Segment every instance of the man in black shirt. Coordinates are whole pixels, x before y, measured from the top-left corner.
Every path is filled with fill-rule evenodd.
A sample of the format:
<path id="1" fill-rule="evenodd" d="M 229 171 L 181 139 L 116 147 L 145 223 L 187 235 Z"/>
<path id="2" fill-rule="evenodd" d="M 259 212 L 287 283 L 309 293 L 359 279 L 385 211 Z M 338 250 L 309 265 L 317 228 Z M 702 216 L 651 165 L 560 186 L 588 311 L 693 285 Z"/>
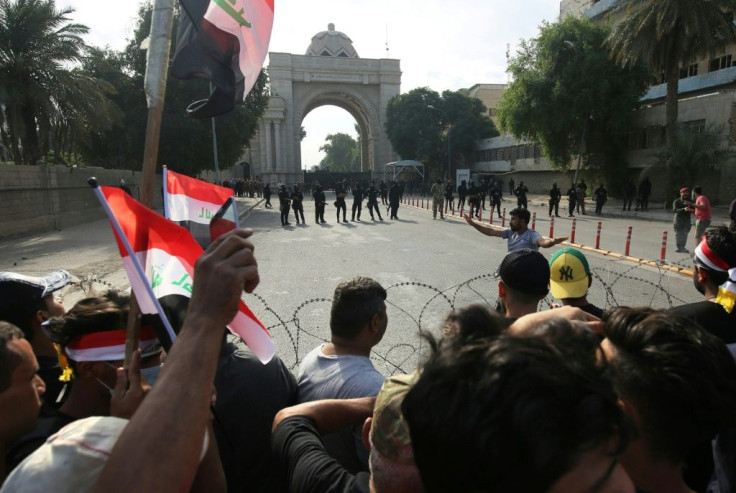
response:
<path id="1" fill-rule="evenodd" d="M 42 331 L 41 324 L 50 318 L 64 315 L 65 309 L 57 297 L 59 291 L 72 282 L 71 274 L 64 270 L 59 270 L 40 277 L 29 276 L 11 272 L 0 272 L 0 320 L 8 322 L 19 328 L 32 348 L 39 365 L 38 373 L 45 384 L 44 405 L 42 413 L 59 407 L 67 394 L 63 391 L 66 383 L 59 380 L 62 373 L 54 344 Z"/>
<path id="2" fill-rule="evenodd" d="M 371 217 L 371 220 L 375 220 L 374 211 L 377 214 L 380 221 L 383 221 L 378 205 L 378 197 L 379 193 L 374 184 L 371 183 L 366 193 L 368 200 L 367 205 L 368 211 Z"/>
<path id="3" fill-rule="evenodd" d="M 549 216 L 552 216 L 553 210 L 556 217 L 559 217 L 559 203 L 561 199 L 561 192 L 556 183 L 554 183 L 549 193 Z"/>
<path id="4" fill-rule="evenodd" d="M 693 282 L 695 287 L 704 297 L 703 301 L 687 304 L 672 308 L 670 312 L 690 319 L 698 323 L 709 332 L 718 337 L 727 344 L 736 343 L 736 310 L 728 310 L 727 293 L 719 292 L 719 288 L 731 279 L 736 281 L 736 234 L 730 232 L 726 226 L 721 226 L 709 228 L 694 253 Z"/>
<path id="5" fill-rule="evenodd" d="M 303 194 L 299 188 L 299 185 L 295 184 L 293 188 L 293 192 L 291 193 L 290 198 L 292 202 L 292 209 L 293 209 L 297 224 L 300 224 L 300 215 L 301 217 L 301 223 L 305 224 L 303 205 Z"/>
<path id="6" fill-rule="evenodd" d="M 318 224 L 327 222 L 324 219 L 324 212 L 326 204 L 326 198 L 321 186 L 317 184 L 312 195 L 315 203 L 315 220 Z"/>
<path id="7" fill-rule="evenodd" d="M 282 488 L 287 491 L 314 492 L 369 492 L 380 493 L 399 491 L 408 491 L 420 493 L 424 491 L 414 460 L 409 431 L 401 411 L 401 405 L 404 396 L 415 380 L 415 374 L 394 376 L 386 380 L 378 396 L 355 399 L 336 399 L 306 402 L 280 411 L 273 422 L 272 449 L 277 466 L 277 476 L 283 479 Z M 345 426 L 363 422 L 363 445 L 370 450 L 370 474 L 363 472 L 353 475 L 327 454 L 320 436 Z"/>
<path id="8" fill-rule="evenodd" d="M 351 213 L 352 211 L 351 221 L 355 222 L 356 218 L 356 210 L 357 212 L 357 221 L 360 221 L 360 217 L 362 209 L 362 202 L 364 198 L 364 193 L 361 184 L 357 183 L 352 189 L 353 199 L 352 208 Z"/>

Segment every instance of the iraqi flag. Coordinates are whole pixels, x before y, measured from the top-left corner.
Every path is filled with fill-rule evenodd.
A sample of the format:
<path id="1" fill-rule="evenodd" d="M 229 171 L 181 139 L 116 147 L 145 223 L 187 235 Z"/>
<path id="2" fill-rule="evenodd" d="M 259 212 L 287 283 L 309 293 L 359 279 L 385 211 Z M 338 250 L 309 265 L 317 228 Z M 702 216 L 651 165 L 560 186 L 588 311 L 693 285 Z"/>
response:
<path id="1" fill-rule="evenodd" d="M 257 80 L 268 50 L 274 17 L 274 0 L 179 0 L 185 14 L 180 16 L 176 50 L 172 65 L 172 75 L 179 79 L 202 78 L 209 79 L 215 87 L 208 99 L 192 103 L 187 109 L 187 113 L 194 118 L 205 118 L 219 115 L 231 111 L 234 105 L 243 101 Z"/>
<path id="2" fill-rule="evenodd" d="M 167 334 L 159 336 L 164 347 L 177 338 L 158 300 L 176 296 L 190 298 L 192 293 L 194 265 L 203 251 L 187 230 L 168 220 L 144 206 L 118 188 L 110 187 L 96 187 L 96 181 L 90 180 L 95 193 L 110 219 L 124 266 L 142 313 L 160 315 Z M 257 357 L 264 363 L 269 362 L 274 353 L 274 345 L 270 333 L 241 299 L 238 313 L 228 326 L 231 332 L 241 337 Z"/>
<path id="3" fill-rule="evenodd" d="M 164 193 L 164 206 L 165 216 L 191 232 L 195 240 L 204 248 L 221 235 L 238 227 L 238 215 L 237 206 L 233 196 L 234 192 L 231 188 L 218 186 L 181 174 L 169 171 L 165 165 L 163 169 Z"/>

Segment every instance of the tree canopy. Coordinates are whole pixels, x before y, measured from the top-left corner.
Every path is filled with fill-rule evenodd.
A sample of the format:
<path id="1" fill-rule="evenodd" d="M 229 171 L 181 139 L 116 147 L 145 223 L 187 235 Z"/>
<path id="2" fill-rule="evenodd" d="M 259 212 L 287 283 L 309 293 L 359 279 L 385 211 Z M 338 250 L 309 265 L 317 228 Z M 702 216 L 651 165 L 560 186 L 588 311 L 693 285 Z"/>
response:
<path id="1" fill-rule="evenodd" d="M 144 149 L 147 112 L 143 83 L 146 61 L 146 52 L 138 47 L 150 32 L 152 6 L 144 4 L 140 9 L 137 28 L 123 53 L 98 50 L 95 58 L 85 65 L 85 69 L 108 81 L 113 85 L 125 88 L 112 97 L 119 106 L 126 109 L 123 123 L 114 129 L 96 132 L 90 145 L 84 147 L 81 154 L 88 163 L 101 166 L 140 169 Z M 158 165 L 166 164 L 173 170 L 193 175 L 204 169 L 213 168 L 212 128 L 210 119 L 197 120 L 186 117 L 185 108 L 192 102 L 206 97 L 209 93 L 208 81 L 202 79 L 182 80 L 168 77 L 161 129 Z M 237 105 L 233 111 L 215 118 L 218 158 L 221 168 L 226 168 L 237 163 L 257 129 L 258 121 L 267 106 L 269 97 L 268 78 L 263 70 L 256 83 L 242 105 Z M 175 32 L 179 16 L 175 16 L 173 32 Z"/>
<path id="2" fill-rule="evenodd" d="M 340 132 L 335 134 L 328 134 L 325 139 L 325 144 L 318 149 L 327 153 L 319 165 L 319 169 L 337 172 L 356 172 L 360 171 L 361 163 L 361 158 L 359 142 L 350 135 L 345 133 Z"/>
<path id="3" fill-rule="evenodd" d="M 72 148 L 74 143 L 87 140 L 91 128 L 108 128 L 120 119 L 120 110 L 107 97 L 115 91 L 114 87 L 79 68 L 89 49 L 81 38 L 88 30 L 86 26 L 69 22 L 70 8 L 57 9 L 53 0 L 0 0 L 0 134 L 3 144 L 10 152 L 13 161 L 20 164 L 34 164 L 51 151 L 59 160 L 63 151 Z"/>
<path id="4" fill-rule="evenodd" d="M 556 169 L 567 169 L 575 155 L 580 152 L 581 142 L 585 133 L 583 156 L 587 164 L 596 168 L 606 176 L 610 185 L 617 186 L 625 177 L 627 140 L 633 110 L 651 81 L 651 77 L 644 66 L 637 64 L 624 69 L 611 60 L 605 41 L 608 34 L 607 29 L 586 20 L 569 17 L 555 24 L 543 23 L 538 37 L 523 42 L 508 66 L 514 80 L 503 96 L 499 106 L 499 120 L 501 127 L 519 138 L 541 143 L 545 155 Z"/>
<path id="5" fill-rule="evenodd" d="M 444 91 L 442 95 L 428 88 L 418 88 L 391 99 L 387 108 L 386 132 L 394 149 L 402 158 L 421 161 L 436 174 L 444 174 L 447 168 L 449 139 L 451 160 L 453 167 L 464 166 L 474 161 L 475 141 L 499 135 L 495 126 L 487 114 L 487 110 L 480 100 L 468 96 L 458 91 Z"/>
<path id="6" fill-rule="evenodd" d="M 630 65 L 639 62 L 645 63 L 653 74 L 663 74 L 667 83 L 666 104 L 666 143 L 672 147 L 677 134 L 679 76 L 680 66 L 688 64 L 707 55 L 713 56 L 728 45 L 736 42 L 736 26 L 733 21 L 736 4 L 735 0 L 712 0 L 708 1 L 692 0 L 629 0 L 618 5 L 618 10 L 625 14 L 625 18 L 610 35 L 607 41 L 616 60 L 623 65 Z"/>
<path id="7" fill-rule="evenodd" d="M 149 2 L 141 6 L 135 31 L 123 52 L 87 46 L 80 37 L 89 31 L 85 26 L 68 22 L 72 9 L 57 9 L 53 0 L 0 0 L 0 102 L 0 138 L 16 163 L 33 164 L 42 158 L 69 163 L 83 163 L 111 168 L 141 169 L 148 111 L 143 86 L 147 53 L 139 48 L 150 32 L 152 6 Z M 167 164 L 174 170 L 192 175 L 214 165 L 210 120 L 198 121 L 187 117 L 184 110 L 191 102 L 205 98 L 209 93 L 208 81 L 200 79 L 181 81 L 168 77 L 161 130 L 158 163 Z M 258 121 L 269 102 L 268 76 L 262 71 L 255 85 L 242 105 L 237 105 L 234 110 L 215 119 L 219 161 L 222 169 L 236 164 L 256 131 Z"/>

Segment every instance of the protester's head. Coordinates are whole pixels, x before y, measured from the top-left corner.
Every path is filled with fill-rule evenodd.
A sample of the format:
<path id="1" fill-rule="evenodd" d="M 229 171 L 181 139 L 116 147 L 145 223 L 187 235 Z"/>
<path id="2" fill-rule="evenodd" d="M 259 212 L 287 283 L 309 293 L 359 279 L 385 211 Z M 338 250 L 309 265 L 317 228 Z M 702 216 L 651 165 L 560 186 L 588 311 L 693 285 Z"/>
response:
<path id="1" fill-rule="evenodd" d="M 652 462 L 663 462 L 679 466 L 693 446 L 710 440 L 718 431 L 736 425 L 736 363 L 724 343 L 692 321 L 648 308 L 617 308 L 612 311 L 605 324 L 606 338 L 601 345 L 610 364 L 614 387 L 623 403 L 624 410 L 637 422 L 641 440 L 637 440 L 621 459 L 634 478 L 638 475 L 636 471 Z"/>
<path id="2" fill-rule="evenodd" d="M 585 328 L 563 319 L 554 319 L 528 333 L 513 335 L 504 334 L 491 341 L 468 342 L 448 337 L 436 344 L 431 341 L 432 353 L 421 370 L 419 379 L 404 400 L 403 411 L 410 428 L 415 458 L 427 492 L 549 491 L 553 492 L 632 491 L 630 481 L 614 461 L 628 443 L 629 423 L 619 407 L 604 364 L 599 364 L 597 357 L 597 337 Z"/>
<path id="3" fill-rule="evenodd" d="M 702 195 L 702 187 L 698 186 L 694 186 L 693 189 L 693 193 L 696 197 Z"/>
<path id="4" fill-rule="evenodd" d="M 688 198 L 689 194 L 689 189 L 686 187 L 680 189 L 680 196 L 683 200 Z"/>
<path id="5" fill-rule="evenodd" d="M 75 386 L 87 385 L 94 389 L 102 396 L 108 397 L 114 388 L 117 378 L 116 369 L 124 363 L 126 330 L 130 297 L 110 290 L 104 296 L 87 298 L 80 301 L 62 317 L 51 320 L 44 326 L 44 330 L 50 339 L 61 345 L 69 363 L 70 368 L 75 380 Z M 142 325 L 140 329 L 141 368 L 141 372 L 151 384 L 160 368 L 160 359 L 161 347 L 152 327 L 148 325 Z"/>
<path id="6" fill-rule="evenodd" d="M 449 337 L 458 337 L 469 340 L 471 339 L 494 338 L 502 332 L 503 324 L 498 315 L 490 311 L 487 306 L 479 303 L 474 303 L 451 311 L 444 323 L 443 332 L 444 336 Z"/>
<path id="7" fill-rule="evenodd" d="M 22 330 L 26 339 L 32 342 L 34 337 L 42 335 L 38 330 L 42 322 L 52 317 L 63 315 L 65 309 L 53 295 L 72 281 L 70 274 L 64 270 L 59 270 L 42 277 L 35 277 L 9 272 L 0 272 L 0 319 L 11 323 Z"/>
<path id="8" fill-rule="evenodd" d="M 128 422 L 124 419 L 113 417 L 89 417 L 72 422 L 53 435 L 14 470 L 8 477 L 4 487 L 12 491 L 22 491 L 32 493 L 57 490 L 84 492 L 93 490 L 118 439 Z"/>
<path id="9" fill-rule="evenodd" d="M 335 289 L 330 318 L 330 327 L 332 336 L 344 339 L 355 339 L 362 332 L 367 329 L 377 344 L 385 332 L 387 324 L 387 318 L 385 301 L 387 296 L 386 291 L 380 284 L 371 278 L 363 277 L 357 277 L 351 280 L 340 283 Z"/>
<path id="10" fill-rule="evenodd" d="M 439 178 L 437 178 L 436 182 L 437 184 L 441 184 L 442 182 L 443 181 Z"/>
<path id="11" fill-rule="evenodd" d="M 726 282 L 729 277 L 728 270 L 736 266 L 736 235 L 723 225 L 706 229 L 702 242 L 696 247 L 693 257 L 694 264 L 693 279 L 696 289 L 702 294 L 711 294 L 717 291 L 718 287 Z"/>
<path id="12" fill-rule="evenodd" d="M 41 404 L 41 397 L 45 390 L 45 384 L 37 374 L 38 366 L 35 356 L 28 341 L 23 338 L 23 333 L 15 326 L 6 322 L 0 322 L 0 449 L 35 428 Z"/>
<path id="13" fill-rule="evenodd" d="M 377 395 L 372 418 L 368 418 L 363 427 L 363 441 L 365 446 L 370 449 L 369 462 L 373 492 L 378 493 L 397 493 L 410 491 L 420 493 L 424 491 L 419 473 L 416 467 L 409 430 L 401 410 L 401 405 L 406 394 L 416 380 L 418 374 L 414 373 L 409 375 L 399 375 L 388 378 Z"/>
<path id="14" fill-rule="evenodd" d="M 555 188 L 557 188 L 557 183 L 555 183 L 557 182 L 553 183 L 552 187 Z"/>
<path id="15" fill-rule="evenodd" d="M 294 191 L 297 192 L 299 191 L 299 185 L 297 184 L 295 184 L 293 188 Z"/>
<path id="16" fill-rule="evenodd" d="M 507 316 L 516 317 L 537 311 L 537 304 L 549 293 L 550 267 L 544 256 L 535 250 L 527 249 L 520 249 L 508 253 L 504 258 L 499 268 L 500 280 L 498 284 L 499 295 L 505 306 Z"/>
<path id="17" fill-rule="evenodd" d="M 578 250 L 570 247 L 566 247 L 557 251 L 549 260 L 550 270 L 550 289 L 552 296 L 561 300 L 585 298 L 592 281 L 590 270 L 586 257 Z"/>
<path id="18" fill-rule="evenodd" d="M 530 213 L 527 209 L 523 208 L 516 208 L 509 212 L 510 216 L 509 227 L 513 232 L 522 231 L 522 232 L 527 228 L 530 218 Z"/>

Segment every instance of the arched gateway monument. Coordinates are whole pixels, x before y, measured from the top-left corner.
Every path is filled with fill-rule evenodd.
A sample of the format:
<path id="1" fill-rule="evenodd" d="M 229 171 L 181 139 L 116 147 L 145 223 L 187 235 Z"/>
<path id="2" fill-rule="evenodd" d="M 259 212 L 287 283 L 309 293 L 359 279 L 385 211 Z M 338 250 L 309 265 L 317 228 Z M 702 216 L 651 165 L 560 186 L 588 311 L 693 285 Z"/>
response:
<path id="1" fill-rule="evenodd" d="M 262 177 L 264 182 L 292 184 L 303 179 L 301 153 L 300 130 L 304 119 L 313 109 L 326 105 L 333 105 L 345 109 L 354 117 L 360 129 L 361 151 L 361 171 L 372 171 L 376 174 L 383 174 L 383 165 L 397 159 L 385 133 L 386 107 L 391 98 L 399 94 L 401 74 L 399 59 L 360 59 L 349 37 L 334 29 L 334 24 L 329 24 L 328 29 L 315 35 L 305 55 L 296 55 L 284 53 L 270 53 L 268 70 L 272 92 L 268 107 L 260 122 L 258 133 L 247 156 L 251 160 L 253 174 Z"/>

